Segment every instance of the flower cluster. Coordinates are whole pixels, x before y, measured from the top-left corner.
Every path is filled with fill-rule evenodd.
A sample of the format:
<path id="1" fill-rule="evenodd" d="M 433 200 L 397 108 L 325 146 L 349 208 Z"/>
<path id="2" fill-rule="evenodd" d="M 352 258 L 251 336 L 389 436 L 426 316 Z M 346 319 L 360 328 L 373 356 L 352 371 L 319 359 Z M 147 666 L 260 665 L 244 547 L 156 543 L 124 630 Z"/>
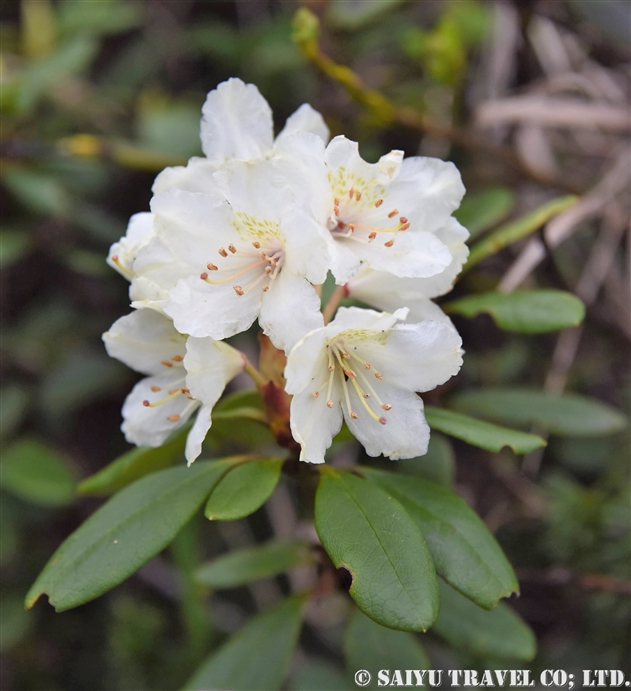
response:
<path id="1" fill-rule="evenodd" d="M 467 232 L 452 216 L 465 191 L 455 165 L 432 158 L 404 157 L 402 151 L 392 151 L 373 165 L 361 159 L 357 144 L 340 135 L 329 141 L 329 131 L 320 114 L 306 104 L 297 109 L 274 140 L 271 109 L 256 87 L 232 78 L 209 93 L 202 112 L 201 138 L 204 157 L 192 158 L 186 167 L 166 168 L 155 180 L 150 212 L 133 215 L 125 236 L 111 247 L 107 262 L 129 280 L 132 313 L 118 320 L 103 337 L 109 354 L 147 376 L 134 387 L 123 407 L 123 433 L 132 444 L 158 446 L 198 410 L 185 450 L 189 464 L 198 456 L 211 423 L 211 411 L 229 381 L 246 366 L 246 358 L 224 341 L 258 323 L 275 347 L 286 352 L 286 392 L 292 395 L 290 422 L 292 435 L 301 447 L 301 460 L 319 464 L 344 420 L 372 457 L 383 453 L 393 459 L 424 455 L 430 436 L 418 393 L 430 390 L 457 373 L 462 363 L 461 340 L 450 321 L 430 299 L 449 291 L 467 256 Z M 336 303 L 321 311 L 321 287 L 330 271 L 344 295 L 375 309 L 341 306 L 328 324 Z"/>

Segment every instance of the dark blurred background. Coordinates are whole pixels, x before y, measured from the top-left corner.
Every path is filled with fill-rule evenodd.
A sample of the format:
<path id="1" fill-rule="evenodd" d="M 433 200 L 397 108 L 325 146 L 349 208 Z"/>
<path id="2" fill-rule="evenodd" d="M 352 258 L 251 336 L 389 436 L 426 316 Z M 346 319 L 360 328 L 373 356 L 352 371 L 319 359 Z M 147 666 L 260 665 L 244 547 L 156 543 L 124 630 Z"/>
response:
<path id="1" fill-rule="evenodd" d="M 148 209 L 153 179 L 162 168 L 201 154 L 198 136 L 200 112 L 206 93 L 231 75 L 256 84 L 273 107 L 277 128 L 304 101 L 321 111 L 332 131 L 360 141 L 363 155 L 370 161 L 392 148 L 454 160 L 470 193 L 459 217 L 478 235 L 569 190 L 586 196 L 565 224 L 538 236 L 544 259 L 533 264 L 523 250 L 527 241 L 486 261 L 457 285 L 455 296 L 495 287 L 556 287 L 576 292 L 588 305 L 584 327 L 559 334 L 529 337 L 506 334 L 485 317 L 456 321 L 467 353 L 463 370 L 440 395 L 465 387 L 528 385 L 559 392 L 569 388 L 628 411 L 629 393 L 629 6 L 628 1 L 472 1 L 337 0 L 303 3 L 321 18 L 321 49 L 392 101 L 449 131 L 381 121 L 307 61 L 292 41 L 291 19 L 301 3 L 276 0 L 245 1 L 3 0 L 1 6 L 2 186 L 2 396 L 1 612 L 2 690 L 123 690 L 178 689 L 209 649 L 288 583 L 282 579 L 219 594 L 191 593 L 184 576 L 191 564 L 283 530 L 283 517 L 303 531 L 308 511 L 298 504 L 287 481 L 268 505 L 246 520 L 217 526 L 201 519 L 187 527 L 174 546 L 112 592 L 73 611 L 57 615 L 43 599 L 30 612 L 23 609 L 24 594 L 56 547 L 98 506 L 101 500 L 76 497 L 75 483 L 97 471 L 128 448 L 119 430 L 121 403 L 136 379 L 134 373 L 107 357 L 99 336 L 128 309 L 127 282 L 105 264 L 108 247 L 124 233 L 129 215 Z M 533 669 L 629 669 L 631 634 L 628 433 L 591 438 L 552 435 L 545 453 L 517 460 L 511 453 L 490 454 L 443 439 L 433 445 L 431 464 L 449 477 L 497 535 L 521 577 L 522 597 L 512 604 L 537 632 L 540 649 Z M 303 673 L 310 660 L 325 660 L 331 670 L 342 669 L 341 651 L 348 600 L 342 592 L 311 610 L 289 689 L 312 689 Z M 455 651 L 425 635 L 433 666 L 490 668 L 495 662 Z M 239 429 L 244 447 L 270 442 L 261 432 Z M 355 458 L 359 449 L 346 445 L 332 453 Z M 228 432 L 219 430 L 211 443 L 222 450 Z"/>

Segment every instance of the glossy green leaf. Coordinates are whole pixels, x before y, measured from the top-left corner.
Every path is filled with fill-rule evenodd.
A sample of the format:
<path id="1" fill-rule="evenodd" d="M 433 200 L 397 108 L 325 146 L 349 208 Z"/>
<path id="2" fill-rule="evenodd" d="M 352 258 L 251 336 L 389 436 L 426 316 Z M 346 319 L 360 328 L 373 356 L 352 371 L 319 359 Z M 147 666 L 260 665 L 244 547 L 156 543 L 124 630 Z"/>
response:
<path id="1" fill-rule="evenodd" d="M 42 594 L 46 593 L 52 605 L 60 612 L 92 600 L 123 581 L 169 544 L 202 504 L 221 476 L 242 459 L 234 458 L 211 462 L 199 461 L 189 468 L 185 467 L 171 468 L 152 474 L 127 487 L 110 499 L 74 532 L 56 551 L 26 596 L 26 607 L 31 607 Z"/>
<path id="2" fill-rule="evenodd" d="M 472 445 L 491 451 L 497 452 L 507 445 L 517 454 L 524 454 L 546 445 L 545 441 L 539 436 L 510 429 L 492 424 L 455 412 L 431 406 L 425 406 L 425 414 L 427 421 L 431 428 L 462 440 Z"/>
<path id="3" fill-rule="evenodd" d="M 610 406 L 597 400 L 573 393 L 569 393 L 558 396 L 541 391 L 522 389 L 486 389 L 466 392 L 451 399 L 456 409 L 466 412 L 472 412 L 483 417 L 505 423 L 519 425 L 537 424 L 551 433 L 566 436 L 596 436 L 610 434 L 620 431 L 629 424 L 624 415 Z"/>
<path id="4" fill-rule="evenodd" d="M 337 568 L 347 568 L 353 578 L 350 593 L 362 611 L 375 621 L 391 628 L 410 631 L 427 629 L 435 619 L 438 605 L 437 583 L 432 559 L 421 532 L 399 502 L 372 483 L 347 473 L 339 473 L 328 466 L 322 468 L 322 475 L 316 496 L 315 511 L 315 524 L 321 542 Z"/>
<path id="5" fill-rule="evenodd" d="M 296 645 L 302 618 L 302 598 L 292 598 L 283 601 L 252 620 L 244 626 L 206 660 L 184 687 L 185 691 L 207 691 L 211 689 L 224 689 L 232 691 L 279 691 L 288 672 L 290 662 Z"/>
<path id="6" fill-rule="evenodd" d="M 283 463 L 283 459 L 275 458 L 269 458 L 241 464 L 225 475 L 212 490 L 205 508 L 205 516 L 211 520 L 235 520 L 250 515 L 265 503 L 274 490 L 279 479 Z"/>
<path id="7" fill-rule="evenodd" d="M 482 609 L 447 585 L 440 582 L 440 612 L 432 630 L 455 648 L 464 650 L 478 656 L 487 658 L 526 661 L 532 660 L 536 653 L 536 639 L 531 629 L 508 605 L 501 603 L 490 612 Z"/>
<path id="8" fill-rule="evenodd" d="M 482 313 L 488 313 L 500 328 L 514 332 L 532 334 L 554 331 L 579 325 L 585 316 L 585 308 L 581 300 L 570 293 L 559 290 L 531 290 L 505 294 L 497 292 L 469 296 L 443 305 L 443 310 L 449 314 L 459 314 L 468 318 L 472 318 Z"/>
<path id="9" fill-rule="evenodd" d="M 372 680 L 365 688 L 372 689 L 378 688 L 378 672 L 383 669 L 396 670 L 416 669 L 420 670 L 429 669 L 429 660 L 417 637 L 411 633 L 389 629 L 373 621 L 357 610 L 350 620 L 345 639 L 345 654 L 347 670 L 351 679 L 358 670 L 366 670 L 371 674 Z"/>
<path id="10" fill-rule="evenodd" d="M 413 475 L 448 486 L 452 484 L 455 476 L 455 456 L 452 444 L 448 438 L 437 432 L 432 432 L 430 439 L 427 453 L 423 456 L 410 459 L 402 459 L 396 462 L 398 470 L 409 475 Z"/>
<path id="11" fill-rule="evenodd" d="M 391 494 L 400 502 L 422 531 L 432 555 L 437 572 L 455 588 L 482 607 L 490 609 L 496 605 L 499 599 L 518 591 L 519 586 L 512 567 L 495 539 L 478 516 L 461 497 L 447 487 L 419 478 L 361 467 L 362 474 Z"/>
<path id="12" fill-rule="evenodd" d="M 44 506 L 54 507 L 66 505 L 74 501 L 76 480 L 74 473 L 64 457 L 39 441 L 28 439 L 23 439 L 4 451 L 0 471 L 0 486 L 28 502 Z"/>
<path id="13" fill-rule="evenodd" d="M 287 571 L 297 566 L 313 563 L 314 557 L 307 544 L 299 539 L 288 542 L 271 542 L 259 546 L 233 551 L 210 562 L 202 565 L 196 571 L 195 576 L 197 581 L 202 584 L 214 588 L 231 588 L 240 586 L 252 581 L 273 576 Z"/>
<path id="14" fill-rule="evenodd" d="M 137 447 L 132 449 L 113 461 L 104 468 L 81 482 L 77 489 L 80 494 L 98 496 L 108 496 L 146 475 L 169 467 L 184 458 L 185 441 L 190 428 L 188 425 L 177 431 L 167 442 L 158 448 L 146 447 Z"/>
<path id="15" fill-rule="evenodd" d="M 502 187 L 495 187 L 472 193 L 466 194 L 459 208 L 454 214 L 458 221 L 469 230 L 472 239 L 492 227 L 506 218 L 513 208 L 515 201 L 515 195 L 512 190 Z"/>

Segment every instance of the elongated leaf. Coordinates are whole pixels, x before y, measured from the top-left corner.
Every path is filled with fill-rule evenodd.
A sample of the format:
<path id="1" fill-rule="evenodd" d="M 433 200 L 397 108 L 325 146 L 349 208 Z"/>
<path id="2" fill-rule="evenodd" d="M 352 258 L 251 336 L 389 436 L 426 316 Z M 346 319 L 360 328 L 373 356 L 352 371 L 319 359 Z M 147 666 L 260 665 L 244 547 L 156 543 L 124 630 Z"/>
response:
<path id="1" fill-rule="evenodd" d="M 482 233 L 508 216 L 514 206 L 515 194 L 508 188 L 498 187 L 472 193 L 468 192 L 459 208 L 454 214 L 458 221 L 468 229 L 472 238 Z"/>
<path id="2" fill-rule="evenodd" d="M 494 292 L 471 296 L 443 305 L 443 309 L 449 314 L 458 314 L 471 318 L 481 313 L 489 313 L 500 328 L 514 332 L 532 334 L 554 331 L 580 324 L 585 314 L 585 307 L 579 299 L 570 293 L 558 290 L 532 290 L 506 294 Z"/>
<path id="3" fill-rule="evenodd" d="M 525 389 L 487 389 L 476 391 L 469 391 L 453 398 L 452 403 L 456 409 L 466 412 L 473 411 L 483 417 L 500 422 L 521 426 L 535 423 L 552 433 L 564 436 L 597 436 L 615 433 L 625 428 L 628 423 L 623 414 L 606 404 L 594 399 L 572 393 L 556 396 L 545 392 Z"/>
<path id="4" fill-rule="evenodd" d="M 309 548 L 308 543 L 298 540 L 287 542 L 271 542 L 255 547 L 234 551 L 211 562 L 201 565 L 196 571 L 195 576 L 197 581 L 204 585 L 215 588 L 233 588 L 260 579 L 273 576 L 287 571 L 297 566 L 313 563 L 315 559 Z"/>
<path id="5" fill-rule="evenodd" d="M 301 598 L 291 598 L 282 602 L 250 621 L 205 661 L 195 674 L 184 687 L 185 691 L 206 691 L 210 689 L 224 689 L 232 691 L 279 691 L 286 676 L 301 625 Z"/>
<path id="6" fill-rule="evenodd" d="M 416 636 L 407 632 L 392 630 L 374 622 L 359 611 L 352 616 L 347 630 L 345 643 L 346 666 L 351 679 L 358 670 L 367 670 L 371 675 L 372 681 L 364 688 L 373 689 L 378 688 L 378 672 L 383 669 L 394 670 L 423 670 L 429 668 L 429 660 Z"/>
<path id="7" fill-rule="evenodd" d="M 497 452 L 505 446 L 510 447 L 516 454 L 523 454 L 546 445 L 545 441 L 537 435 L 522 432 L 495 425 L 455 412 L 431 406 L 425 406 L 425 416 L 430 427 L 484 449 Z"/>
<path id="8" fill-rule="evenodd" d="M 250 515 L 265 503 L 275 488 L 280 476 L 283 460 L 278 458 L 269 458 L 250 462 L 237 466 L 223 477 L 212 490 L 205 508 L 205 516 L 211 520 L 235 520 Z"/>
<path id="9" fill-rule="evenodd" d="M 436 432 L 432 432 L 427 453 L 421 457 L 397 460 L 397 469 L 404 473 L 416 476 L 445 485 L 449 486 L 453 483 L 455 474 L 455 457 L 452 445 L 448 438 Z"/>
<path id="10" fill-rule="evenodd" d="M 482 609 L 447 585 L 441 582 L 440 587 L 441 602 L 439 615 L 432 630 L 457 649 L 462 649 L 479 656 L 497 659 L 510 659 L 522 661 L 532 660 L 536 653 L 536 639 L 530 627 L 506 604 L 501 603 L 490 612 Z"/>
<path id="11" fill-rule="evenodd" d="M 222 398 L 213 409 L 213 414 L 220 412 L 225 412 L 237 408 L 256 408 L 262 411 L 264 410 L 264 404 L 261 396 L 256 389 L 242 389 L 227 395 Z"/>
<path id="12" fill-rule="evenodd" d="M 27 594 L 26 605 L 30 608 L 43 593 L 47 594 L 52 605 L 60 612 L 92 600 L 123 581 L 156 554 L 166 547 L 202 504 L 215 484 L 232 465 L 240 461 L 239 457 L 220 461 L 195 463 L 191 468 L 181 467 L 163 470 L 143 478 L 114 496 L 84 523 L 59 547 Z"/>
<path id="13" fill-rule="evenodd" d="M 40 505 L 53 507 L 66 505 L 75 500 L 75 476 L 65 459 L 54 450 L 35 440 L 23 439 L 12 446 L 3 453 L 3 459 L 0 468 L 0 486 L 28 502 Z"/>
<path id="14" fill-rule="evenodd" d="M 316 528 L 321 541 L 336 567 L 345 567 L 350 571 L 353 581 L 349 592 L 362 611 L 371 618 L 385 626 L 406 631 L 426 630 L 435 619 L 438 605 L 437 583 L 432 559 L 420 530 L 398 502 L 375 485 L 353 475 L 338 472 L 327 466 L 322 468 L 322 475 L 316 496 L 315 513 Z"/>
<path id="15" fill-rule="evenodd" d="M 308 663 L 295 674 L 294 680 L 290 687 L 294 691 L 348 691 L 351 687 L 343 672 L 327 663 L 318 661 L 313 661 Z"/>
<path id="16" fill-rule="evenodd" d="M 102 496 L 108 496 L 146 475 L 169 467 L 184 458 L 184 451 L 187 435 L 190 429 L 190 424 L 177 431 L 167 442 L 158 448 L 144 447 L 139 447 L 132 449 L 113 461 L 100 471 L 82 481 L 78 487 L 78 492 L 85 495 Z"/>
<path id="17" fill-rule="evenodd" d="M 360 472 L 396 498 L 416 522 L 424 535 L 435 563 L 436 571 L 456 589 L 485 609 L 492 609 L 500 598 L 508 596 L 519 588 L 515 574 L 498 543 L 478 516 L 459 495 L 444 486 L 419 478 L 362 467 Z"/>

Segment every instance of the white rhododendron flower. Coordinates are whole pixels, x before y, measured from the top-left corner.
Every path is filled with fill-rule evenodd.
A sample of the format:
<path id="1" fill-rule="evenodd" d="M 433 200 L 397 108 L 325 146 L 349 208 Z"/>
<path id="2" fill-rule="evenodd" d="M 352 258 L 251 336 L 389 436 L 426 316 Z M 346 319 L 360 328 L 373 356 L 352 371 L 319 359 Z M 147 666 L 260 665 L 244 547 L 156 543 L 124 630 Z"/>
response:
<path id="1" fill-rule="evenodd" d="M 340 308 L 331 323 L 306 335 L 290 352 L 285 371 L 287 392 L 293 395 L 290 417 L 292 434 L 301 447 L 301 460 L 322 464 L 326 450 L 341 427 L 343 419 L 370 456 L 385 455 L 392 459 L 409 458 L 425 454 L 429 440 L 429 430 L 423 414 L 423 403 L 416 393 L 430 390 L 443 383 L 458 372 L 462 363 L 461 340 L 455 329 L 446 324 L 430 321 L 409 324 L 401 322 L 407 315 L 407 308 L 391 314 L 356 308 Z"/>
<path id="2" fill-rule="evenodd" d="M 321 228 L 307 213 L 293 204 L 290 190 L 272 185 L 274 171 L 271 163 L 263 161 L 254 164 L 235 162 L 226 165 L 214 175 L 222 195 L 208 195 L 178 190 L 170 190 L 155 196 L 151 202 L 157 239 L 140 252 L 137 261 L 141 277 L 140 265 L 150 264 L 153 281 L 169 293 L 164 310 L 179 331 L 198 337 L 227 338 L 247 329 L 258 317 L 260 326 L 278 348 L 288 350 L 307 332 L 323 324 L 319 297 L 313 285 L 324 282 L 329 266 L 328 245 Z M 164 255 L 162 263 L 155 261 L 155 254 Z"/>
<path id="3" fill-rule="evenodd" d="M 146 212 L 141 212 L 131 216 L 125 235 L 117 242 L 111 245 L 106 262 L 129 281 L 133 279 L 133 263 L 140 249 L 148 244 L 153 236 L 153 214 Z"/>
<path id="4" fill-rule="evenodd" d="M 450 215 L 460 204 L 464 191 L 459 172 L 453 164 L 432 158 L 414 157 L 403 159 L 403 151 L 392 151 L 374 164 L 366 163 L 359 154 L 358 144 L 342 136 L 335 137 L 324 150 L 323 141 L 309 134 L 299 133 L 286 138 L 278 145 L 275 163 L 297 196 L 309 200 L 313 214 L 327 230 L 332 241 L 332 271 L 338 283 L 345 283 L 356 274 L 361 261 L 376 270 L 381 270 L 403 277 L 428 277 L 440 274 L 454 261 L 445 241 L 451 239 L 449 234 L 438 231 L 449 223 Z"/>
<path id="5" fill-rule="evenodd" d="M 209 93 L 202 109 L 200 136 L 205 157 L 192 157 L 186 167 L 167 167 L 155 180 L 153 190 L 156 194 L 175 187 L 189 191 L 211 193 L 216 189 L 213 174 L 223 163 L 234 160 L 252 162 L 271 157 L 275 154 L 276 145 L 289 135 L 296 132 L 310 132 L 325 143 L 329 140 L 329 130 L 320 114 L 308 104 L 303 104 L 289 117 L 284 128 L 274 141 L 272 110 L 255 85 L 245 83 L 237 78 L 230 78 Z"/>
<path id="6" fill-rule="evenodd" d="M 176 331 L 168 318 L 152 310 L 138 310 L 117 320 L 103 337 L 108 354 L 137 371 L 148 376 L 137 383 L 125 401 L 122 412 L 124 420 L 122 429 L 128 442 L 138 445 L 157 447 L 164 443 L 171 433 L 186 423 L 193 413 L 199 409 L 198 417 L 188 435 L 185 455 L 190 465 L 201 452 L 201 445 L 211 425 L 211 410 L 221 395 L 227 383 L 243 369 L 244 361 L 240 353 L 226 344 L 206 339 L 188 339 Z M 200 364 L 200 352 L 204 360 Z"/>

